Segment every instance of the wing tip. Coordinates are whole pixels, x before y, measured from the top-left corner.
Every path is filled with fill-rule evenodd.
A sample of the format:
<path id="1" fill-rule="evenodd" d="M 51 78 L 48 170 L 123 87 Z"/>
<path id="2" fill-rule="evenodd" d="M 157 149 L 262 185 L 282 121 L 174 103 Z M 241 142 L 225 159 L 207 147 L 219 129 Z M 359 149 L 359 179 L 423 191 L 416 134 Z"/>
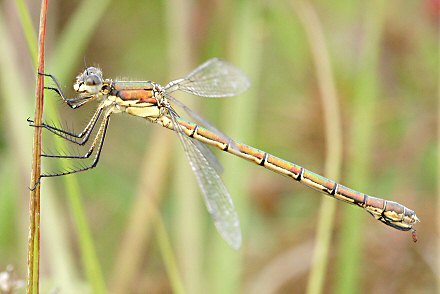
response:
<path id="1" fill-rule="evenodd" d="M 241 247 L 242 243 L 242 239 L 240 234 L 239 236 L 235 236 L 235 238 L 231 239 L 226 239 L 226 241 L 230 247 L 238 251 Z"/>

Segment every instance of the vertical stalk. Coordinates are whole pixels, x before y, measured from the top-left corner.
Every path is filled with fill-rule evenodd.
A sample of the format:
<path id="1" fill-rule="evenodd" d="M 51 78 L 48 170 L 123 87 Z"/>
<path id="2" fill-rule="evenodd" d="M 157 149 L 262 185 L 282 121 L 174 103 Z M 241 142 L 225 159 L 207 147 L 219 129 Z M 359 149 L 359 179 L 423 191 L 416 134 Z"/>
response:
<path id="1" fill-rule="evenodd" d="M 440 182 L 439 178 L 440 174 L 440 88 L 437 89 L 438 101 L 438 110 L 437 108 L 438 113 L 437 137 L 437 223 L 436 221 L 437 229 L 437 238 L 436 236 L 437 242 L 437 275 L 436 279 L 437 285 L 437 293 L 440 293 L 440 212 Z M 437 78 L 438 80 L 437 87 L 439 87 L 440 83 L 440 72 L 437 72 Z M 438 45 L 440 48 L 440 30 L 438 30 Z M 439 23 L 440 26 L 440 20 Z"/>
<path id="2" fill-rule="evenodd" d="M 342 134 L 339 109 L 335 83 L 333 77 L 329 54 L 326 44 L 322 26 L 314 9 L 307 1 L 300 1 L 292 5 L 303 25 L 312 51 L 312 55 L 315 67 L 320 94 L 324 118 L 326 149 L 324 175 L 337 181 L 339 181 L 342 158 Z M 315 247 L 311 272 L 308 281 L 307 292 L 313 294 L 322 292 L 328 260 L 332 230 L 337 203 L 334 199 L 330 199 L 325 196 L 321 201 Z"/>
<path id="3" fill-rule="evenodd" d="M 37 49 L 36 42 L 35 42 L 37 38 L 34 30 L 26 29 L 27 28 L 33 28 L 32 24 L 30 14 L 24 2 L 24 0 L 16 0 L 17 10 L 19 14 L 20 22 L 23 26 L 23 31 L 26 39 L 26 43 L 28 46 L 29 54 L 30 54 L 35 65 L 38 65 Z"/>
<path id="4" fill-rule="evenodd" d="M 225 133 L 238 140 L 250 144 L 255 141 L 255 131 L 257 123 L 258 103 L 257 98 L 262 59 L 262 37 L 258 19 L 261 8 L 261 4 L 257 1 L 243 0 L 245 1 L 230 1 L 229 5 L 231 6 L 233 13 L 231 20 L 232 25 L 229 43 L 229 60 L 243 71 L 251 79 L 251 86 L 243 95 L 227 99 L 228 107 L 224 109 L 221 115 L 222 127 Z M 215 243 L 211 247 L 209 258 L 210 270 L 209 276 L 212 293 L 242 293 L 241 284 L 244 266 L 243 260 L 246 250 L 246 238 L 243 238 L 242 248 L 237 252 L 233 250 L 213 231 Z M 232 197 L 239 216 L 242 233 L 246 234 L 249 216 L 250 206 L 246 185 L 250 180 L 249 170 L 253 168 L 248 162 L 233 158 L 224 163 L 224 174 L 223 179 Z"/>
<path id="5" fill-rule="evenodd" d="M 185 156 L 181 151 L 182 148 L 178 142 L 179 146 L 175 146 L 177 156 L 174 161 L 172 191 L 176 211 L 174 221 L 175 233 L 178 246 L 176 249 L 176 253 L 180 271 L 183 277 L 184 289 L 189 293 L 204 293 L 203 288 L 203 274 L 201 269 L 203 248 L 202 239 L 203 207 L 202 195 L 196 184 L 195 178 L 192 172 Z M 191 30 L 193 1 L 189 0 L 171 0 L 167 1 L 166 10 L 167 33 L 169 53 L 168 51 L 170 69 L 169 73 L 171 79 L 176 78 L 185 74 L 194 67 L 194 59 L 192 53 L 192 37 Z M 195 103 L 186 103 L 191 109 L 196 109 Z M 210 229 L 214 229 L 213 225 Z"/>
<path id="6" fill-rule="evenodd" d="M 57 78 L 62 81 L 67 79 L 70 75 L 75 64 L 82 56 L 84 49 L 99 21 L 104 14 L 105 10 L 110 3 L 110 0 L 100 0 L 92 2 L 83 2 L 76 11 L 72 13 L 72 17 L 61 35 L 49 66 L 51 68 L 57 68 Z M 68 199 L 77 231 L 83 264 L 86 274 L 87 279 L 95 293 L 105 293 L 105 283 L 94 246 L 90 231 L 80 197 L 80 193 L 78 184 L 74 176 L 69 177 L 62 177 L 65 183 L 67 200 Z M 33 31 L 25 17 L 29 14 L 25 11 L 20 11 L 24 31 L 26 31 L 28 47 L 31 51 L 33 47 L 30 43 L 32 34 L 27 31 Z M 57 112 L 55 108 L 55 104 L 50 102 L 45 104 L 46 114 L 57 122 Z M 72 264 L 68 261 L 64 261 L 63 266 L 63 270 L 56 270 L 58 275 L 61 277 L 69 276 L 70 280 L 76 280 L 71 274 L 72 270 L 66 270 L 66 264 Z M 55 201 L 49 189 L 46 198 L 48 205 L 54 205 Z M 57 149 L 61 150 L 65 149 L 62 141 L 56 141 Z M 17 5 L 20 10 L 26 10 L 25 6 L 17 0 Z M 68 284 L 64 284 L 59 280 L 64 286 L 78 283 L 73 282 Z M 30 51 L 30 55 L 35 56 L 34 52 Z M 76 33 L 81 29 L 81 34 Z M 57 251 L 56 256 L 61 252 Z M 65 290 L 70 287 L 64 287 Z"/>
<path id="7" fill-rule="evenodd" d="M 374 149 L 372 144 L 377 98 L 379 96 L 377 75 L 381 36 L 383 29 L 384 12 L 386 7 L 383 1 L 372 1 L 364 3 L 365 30 L 362 51 L 359 56 L 359 65 L 352 105 L 353 105 L 350 137 L 348 145 L 351 151 L 351 155 L 347 165 L 348 176 L 346 181 L 353 187 L 361 190 L 369 183 L 371 153 Z M 333 293 L 354 293 L 359 292 L 361 282 L 360 275 L 363 247 L 363 231 L 358 229 L 362 226 L 362 216 L 357 210 L 350 206 L 343 206 L 343 217 L 350 221 L 344 221 L 344 225 L 341 229 L 341 237 L 337 265 L 338 270 L 336 280 L 337 282 Z"/>
<path id="8" fill-rule="evenodd" d="M 142 272 L 143 261 L 142 257 L 149 246 L 151 235 L 151 231 L 155 226 L 157 238 L 160 239 L 159 243 L 161 252 L 167 269 L 169 279 L 174 293 L 182 292 L 181 289 L 180 275 L 174 265 L 176 263 L 173 252 L 169 250 L 168 237 L 159 235 L 165 235 L 166 231 L 162 223 L 161 216 L 158 211 L 169 180 L 167 176 L 167 169 L 169 165 L 173 139 L 169 134 L 157 125 L 150 125 L 153 129 L 151 136 L 151 144 L 148 144 L 141 167 L 136 197 L 130 210 L 129 218 L 116 259 L 110 287 L 113 293 L 118 294 L 126 293 L 133 290 L 132 285 L 136 285 L 140 272 Z"/>
<path id="9" fill-rule="evenodd" d="M 99 0 L 95 1 L 83 1 L 72 15 L 69 22 L 60 36 L 55 49 L 49 63 L 50 68 L 56 68 L 56 72 L 58 79 L 62 81 L 70 79 L 74 68 L 78 61 L 82 59 L 86 47 L 98 25 L 111 1 L 109 0 Z M 66 196 L 74 223 L 80 250 L 82 266 L 84 270 L 86 279 L 93 289 L 93 293 L 107 293 L 105 281 L 86 215 L 77 178 L 74 175 L 63 177 Z M 47 103 L 46 108 L 48 116 L 52 118 L 56 121 L 59 120 L 55 106 L 55 103 Z M 58 140 L 54 143 L 58 150 L 65 150 L 64 142 Z M 81 30 L 81 34 L 77 33 Z"/>
<path id="10" fill-rule="evenodd" d="M 171 288 L 175 294 L 182 294 L 186 293 L 184 289 L 182 279 L 176 263 L 176 259 L 168 236 L 167 231 L 163 222 L 162 217 L 158 211 L 154 211 L 153 217 L 155 222 L 155 231 L 164 263 L 166 268 L 167 273 L 171 284 Z M 158 210 L 154 206 L 152 210 Z"/>
<path id="11" fill-rule="evenodd" d="M 37 183 L 40 181 L 41 167 L 41 162 L 42 128 L 34 128 L 33 155 L 32 165 L 31 184 L 32 189 L 30 193 L 30 202 L 29 206 L 30 214 L 30 218 L 28 244 L 28 269 L 27 294 L 39 293 L 39 275 L 40 253 L 40 189 L 41 185 Z M 39 32 L 38 65 L 38 72 L 44 72 L 44 47 L 46 31 L 46 24 L 48 0 L 42 0 L 41 6 Z M 42 121 L 44 98 L 44 77 L 37 74 L 36 89 L 36 104 L 34 121 L 37 125 L 41 125 Z"/>

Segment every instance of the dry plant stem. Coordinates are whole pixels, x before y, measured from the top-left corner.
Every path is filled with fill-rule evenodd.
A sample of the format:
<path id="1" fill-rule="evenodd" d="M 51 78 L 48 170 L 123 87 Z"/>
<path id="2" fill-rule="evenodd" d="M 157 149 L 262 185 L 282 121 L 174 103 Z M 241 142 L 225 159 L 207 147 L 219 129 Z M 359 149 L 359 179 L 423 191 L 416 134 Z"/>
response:
<path id="1" fill-rule="evenodd" d="M 113 293 L 126 293 L 130 291 L 130 285 L 135 285 L 143 266 L 142 262 L 149 246 L 151 233 L 157 212 L 152 211 L 153 207 L 160 207 L 160 202 L 167 184 L 167 179 L 166 175 L 172 144 L 172 136 L 164 133 L 162 129 L 155 126 L 151 126 L 155 128 L 150 138 L 154 138 L 152 145 L 147 148 L 140 172 L 140 176 L 136 199 L 133 204 L 128 222 L 115 264 L 113 276 L 110 280 Z"/>
<path id="2" fill-rule="evenodd" d="M 440 88 L 437 88 L 437 93 L 438 103 L 437 101 L 438 109 L 437 142 L 437 174 L 440 174 Z M 437 291 L 439 291 L 440 289 L 440 246 L 437 246 Z M 440 211 L 440 180 L 437 180 L 437 211 Z M 437 244 L 440 244 L 440 214 L 437 214 Z M 438 73 L 438 84 L 436 85 L 440 85 L 440 73 Z M 440 29 L 438 32 L 438 36 L 439 44 L 440 46 Z M 439 22 L 439 28 L 440 26 L 440 20 Z"/>
<path id="3" fill-rule="evenodd" d="M 27 292 L 28 294 L 35 293 L 39 293 L 39 274 L 40 244 L 40 185 L 36 185 L 40 179 L 41 169 L 41 163 L 42 129 L 40 128 L 34 128 L 33 151 L 33 156 L 31 180 L 31 187 L 36 187 L 30 193 L 30 219 L 28 243 L 28 269 Z M 44 72 L 44 45 L 46 30 L 46 21 L 48 0 L 43 0 L 41 7 L 39 34 L 38 71 L 39 72 Z M 42 123 L 44 84 L 44 77 L 40 75 L 37 75 L 36 90 L 36 107 L 34 121 L 38 126 Z"/>
<path id="4" fill-rule="evenodd" d="M 285 250 L 271 259 L 268 264 L 263 267 L 256 275 L 246 281 L 245 293 L 281 293 L 287 282 L 291 283 L 298 280 L 309 271 L 311 265 L 309 262 L 309 256 L 313 254 L 313 246 L 316 241 L 311 239 Z"/>

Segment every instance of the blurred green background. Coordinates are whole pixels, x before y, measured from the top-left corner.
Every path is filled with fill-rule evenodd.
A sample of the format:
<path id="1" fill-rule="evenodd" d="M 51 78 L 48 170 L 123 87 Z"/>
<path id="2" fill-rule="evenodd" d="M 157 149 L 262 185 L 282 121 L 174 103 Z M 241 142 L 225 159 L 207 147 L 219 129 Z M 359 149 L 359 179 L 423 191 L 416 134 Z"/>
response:
<path id="1" fill-rule="evenodd" d="M 333 178 L 354 189 L 401 203 L 416 211 L 422 222 L 416 226 L 419 241 L 414 245 L 409 233 L 399 232 L 376 221 L 361 209 L 330 199 L 299 184 L 228 154 L 215 151 L 225 168 L 223 178 L 235 202 L 242 224 L 243 244 L 239 252 L 229 248 L 217 233 L 203 205 L 202 198 L 175 134 L 156 125 L 125 115 L 113 115 L 99 166 L 92 171 L 62 178 L 44 179 L 42 184 L 41 237 L 41 293 L 57 289 L 62 293 L 432 293 L 439 292 L 438 232 L 440 225 L 439 185 L 437 179 L 439 91 L 438 54 L 439 2 L 435 0 L 413 1 L 311 1 L 119 1 L 50 1 L 46 47 L 46 72 L 56 75 L 69 95 L 73 95 L 72 82 L 85 65 L 98 65 L 103 69 L 105 77 L 155 81 L 164 84 L 185 74 L 207 59 L 217 56 L 236 64 L 252 79 L 251 89 L 239 98 L 207 99 L 178 96 L 230 137 Z M 0 208 L 0 271 L 12 263 L 18 277 L 26 278 L 28 205 L 33 131 L 25 121 L 34 114 L 35 63 L 32 55 L 39 15 L 39 2 L 5 1 L 0 4 Z M 44 120 L 80 131 L 93 111 L 93 105 L 73 112 L 52 93 L 46 93 Z M 52 136 L 44 134 L 44 150 L 85 153 L 83 149 L 57 143 Z M 67 162 L 60 166 L 50 160 L 43 160 L 43 171 L 62 170 L 75 163 Z M 320 262 L 315 252 L 328 253 L 327 262 Z M 25 22 L 27 12 L 32 22 Z"/>

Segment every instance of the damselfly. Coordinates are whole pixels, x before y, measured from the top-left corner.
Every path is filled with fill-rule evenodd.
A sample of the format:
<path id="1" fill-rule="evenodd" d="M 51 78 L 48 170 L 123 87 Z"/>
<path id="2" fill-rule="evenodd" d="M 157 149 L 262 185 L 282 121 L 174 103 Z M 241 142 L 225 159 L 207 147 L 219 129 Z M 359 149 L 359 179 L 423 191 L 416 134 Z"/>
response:
<path id="1" fill-rule="evenodd" d="M 416 241 L 415 232 L 412 228 L 419 220 L 414 211 L 396 202 L 374 197 L 355 191 L 297 165 L 276 157 L 268 153 L 232 140 L 171 95 L 175 92 L 180 91 L 203 97 L 228 97 L 238 95 L 248 88 L 250 83 L 245 75 L 238 69 L 225 61 L 215 58 L 201 65 L 183 78 L 175 80 L 163 86 L 151 81 L 115 81 L 103 78 L 101 69 L 89 67 L 77 77 L 73 87 L 79 96 L 71 98 L 66 97 L 59 83 L 53 75 L 42 74 L 52 79 L 57 87 L 45 87 L 56 92 L 68 106 L 74 109 L 78 108 L 91 101 L 98 101 L 98 106 L 94 114 L 81 133 L 76 134 L 48 124 L 39 125 L 58 136 L 76 144 L 83 145 L 88 141 L 95 127 L 99 125 L 98 129 L 89 149 L 85 155 L 66 155 L 42 154 L 43 157 L 85 159 L 93 157 L 91 164 L 75 169 L 58 173 L 41 174 L 41 177 L 61 176 L 91 169 L 97 165 L 102 149 L 111 114 L 125 112 L 134 116 L 144 118 L 176 132 L 202 192 L 206 206 L 220 234 L 232 248 L 238 249 L 241 244 L 241 232 L 238 217 L 230 195 L 220 177 L 222 167 L 205 143 L 250 161 L 282 175 L 289 177 L 309 187 L 342 201 L 361 207 L 378 220 L 396 229 L 404 231 L 412 230 L 414 242 Z M 206 126 L 199 126 L 180 117 L 171 105 L 179 106 L 193 118 Z M 33 121 L 29 120 L 30 125 L 35 126 Z"/>

